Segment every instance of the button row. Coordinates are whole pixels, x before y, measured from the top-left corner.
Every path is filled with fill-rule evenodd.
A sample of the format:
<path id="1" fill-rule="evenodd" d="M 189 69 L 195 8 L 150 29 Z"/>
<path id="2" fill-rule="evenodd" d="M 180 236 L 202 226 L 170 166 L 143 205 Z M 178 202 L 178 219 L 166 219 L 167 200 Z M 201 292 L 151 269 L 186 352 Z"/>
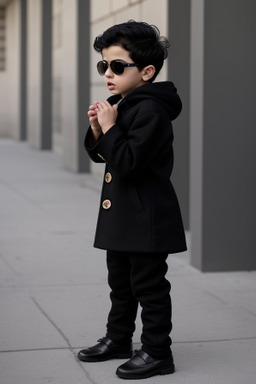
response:
<path id="1" fill-rule="evenodd" d="M 102 203 L 102 207 L 106 210 L 110 209 L 111 205 L 111 201 L 108 199 L 104 200 Z M 106 183 L 110 183 L 112 180 L 112 176 L 110 172 L 107 172 L 105 175 L 105 181 Z"/>

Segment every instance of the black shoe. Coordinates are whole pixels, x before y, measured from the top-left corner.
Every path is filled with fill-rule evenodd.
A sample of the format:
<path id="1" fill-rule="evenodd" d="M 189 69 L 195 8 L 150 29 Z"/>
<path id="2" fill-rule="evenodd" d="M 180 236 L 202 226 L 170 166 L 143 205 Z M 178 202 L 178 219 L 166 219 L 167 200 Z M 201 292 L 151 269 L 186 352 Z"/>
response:
<path id="1" fill-rule="evenodd" d="M 97 362 L 104 361 L 115 358 L 130 358 L 132 355 L 132 343 L 129 343 L 121 345 L 114 343 L 110 338 L 104 337 L 98 340 L 99 343 L 94 346 L 90 347 L 90 348 L 79 351 L 77 356 L 81 361 L 92 362 Z"/>
<path id="2" fill-rule="evenodd" d="M 147 353 L 142 350 L 138 350 L 140 351 L 136 351 L 131 359 L 122 365 L 118 367 L 116 373 L 118 377 L 125 379 L 144 379 L 156 375 L 162 375 L 174 373 L 175 369 L 172 356 L 162 359 L 157 359 L 150 357 Z"/>

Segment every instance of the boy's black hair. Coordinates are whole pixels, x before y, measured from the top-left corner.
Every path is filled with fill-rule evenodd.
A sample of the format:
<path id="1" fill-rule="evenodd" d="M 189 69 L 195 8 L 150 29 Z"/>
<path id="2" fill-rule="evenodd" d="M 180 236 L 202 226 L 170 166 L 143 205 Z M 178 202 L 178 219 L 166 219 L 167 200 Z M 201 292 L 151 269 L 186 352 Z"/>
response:
<path id="1" fill-rule="evenodd" d="M 168 49 L 170 45 L 166 37 L 160 37 L 159 29 L 155 25 L 150 25 L 145 22 L 137 22 L 133 20 L 128 20 L 130 21 L 121 24 L 115 25 L 106 30 L 103 34 L 95 38 L 94 45 L 94 49 L 98 52 L 102 53 L 102 50 L 111 46 L 112 45 L 119 45 L 126 50 L 129 51 L 129 55 L 134 62 L 138 64 L 139 71 L 148 65 L 152 65 L 155 67 L 156 71 L 154 75 L 150 80 L 152 83 L 163 66 L 164 59 L 166 59 L 168 55 Z"/>

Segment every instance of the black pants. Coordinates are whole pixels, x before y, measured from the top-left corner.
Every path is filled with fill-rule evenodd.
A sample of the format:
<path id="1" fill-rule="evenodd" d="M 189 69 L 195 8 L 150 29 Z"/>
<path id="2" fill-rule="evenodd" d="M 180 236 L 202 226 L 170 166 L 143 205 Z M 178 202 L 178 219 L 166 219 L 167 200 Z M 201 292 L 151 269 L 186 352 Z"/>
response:
<path id="1" fill-rule="evenodd" d="M 157 358 L 163 358 L 170 355 L 170 350 L 171 340 L 169 336 L 172 328 L 171 315 L 172 317 L 172 308 L 170 294 L 170 284 L 165 277 L 168 267 L 166 261 L 168 255 L 161 253 L 131 253 L 107 251 L 108 282 L 111 289 L 110 297 L 112 305 L 108 318 L 107 327 L 107 336 L 117 343 L 121 343 L 131 340 L 135 327 L 135 321 L 139 303 L 142 308 L 141 314 L 143 326 L 141 339 L 142 345 L 142 349 L 151 356 Z"/>

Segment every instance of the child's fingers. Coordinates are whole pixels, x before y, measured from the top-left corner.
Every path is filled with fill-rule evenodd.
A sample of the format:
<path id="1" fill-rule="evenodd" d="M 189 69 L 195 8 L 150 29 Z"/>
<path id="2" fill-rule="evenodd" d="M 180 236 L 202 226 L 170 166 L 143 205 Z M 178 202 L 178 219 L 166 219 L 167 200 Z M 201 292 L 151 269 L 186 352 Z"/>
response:
<path id="1" fill-rule="evenodd" d="M 107 108 L 111 107 L 110 103 L 106 100 L 102 100 L 101 102 L 97 104 L 98 106 L 104 108 L 104 107 Z"/>
<path id="2" fill-rule="evenodd" d="M 87 113 L 89 117 L 92 117 L 97 116 L 97 111 L 88 111 L 88 113 Z"/>
<path id="3" fill-rule="evenodd" d="M 94 104 L 89 106 L 89 110 L 95 110 L 97 108 L 98 104 L 98 102 L 94 102 Z"/>
<path id="4" fill-rule="evenodd" d="M 102 111 L 112 110 L 113 108 L 109 102 L 105 100 L 101 101 L 101 102 L 97 104 L 97 110 Z"/>

